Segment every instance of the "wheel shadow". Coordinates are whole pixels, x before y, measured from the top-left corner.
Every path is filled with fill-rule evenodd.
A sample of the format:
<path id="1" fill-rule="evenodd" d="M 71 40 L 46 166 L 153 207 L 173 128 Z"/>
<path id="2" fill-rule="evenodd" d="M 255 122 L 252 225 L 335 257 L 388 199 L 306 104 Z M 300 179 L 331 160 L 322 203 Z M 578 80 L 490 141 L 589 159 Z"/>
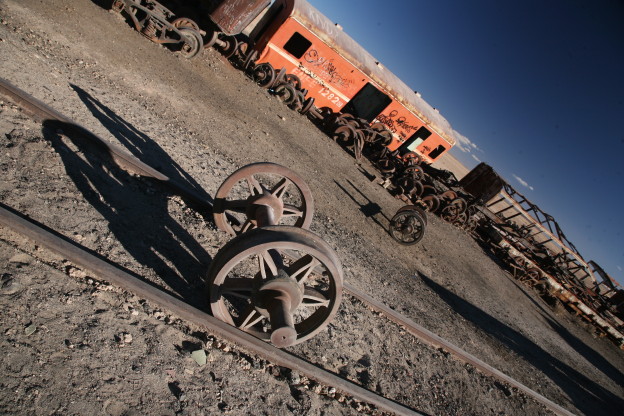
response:
<path id="1" fill-rule="evenodd" d="M 562 389 L 575 406 L 585 414 L 600 415 L 610 415 L 619 414 L 624 407 L 624 399 L 611 392 L 560 360 L 514 329 L 496 319 L 482 310 L 441 286 L 424 274 L 418 273 L 424 283 L 440 296 L 454 311 L 477 326 L 482 330 L 498 340 L 501 344 L 541 371 Z M 591 363 L 620 386 L 624 386 L 624 375 L 620 371 L 564 328 L 551 320 L 547 319 L 556 332 Z"/>
<path id="2" fill-rule="evenodd" d="M 128 253 L 141 265 L 154 271 L 167 286 L 165 290 L 197 308 L 205 309 L 207 304 L 202 277 L 211 261 L 211 257 L 187 230 L 169 212 L 171 192 L 156 181 L 148 178 L 138 178 L 118 166 L 107 149 L 94 141 L 86 140 L 84 130 L 73 124 L 50 120 L 46 120 L 43 125 L 43 134 L 62 159 L 66 172 L 87 201 L 98 211 L 107 222 L 110 231 Z M 80 88 L 71 85 L 89 110 L 129 152 L 176 181 L 211 199 L 193 178 L 189 175 L 155 142 L 128 122 Z"/>
<path id="3" fill-rule="evenodd" d="M 366 200 L 366 203 L 362 203 L 357 200 L 359 199 L 355 197 L 341 184 L 338 181 L 334 180 L 334 182 L 353 202 L 359 206 L 359 210 L 368 218 L 372 219 L 381 229 L 388 230 L 376 217 L 380 214 L 389 224 L 390 219 L 384 214 L 380 206 L 369 198 L 348 179 L 346 181 L 362 198 Z"/>

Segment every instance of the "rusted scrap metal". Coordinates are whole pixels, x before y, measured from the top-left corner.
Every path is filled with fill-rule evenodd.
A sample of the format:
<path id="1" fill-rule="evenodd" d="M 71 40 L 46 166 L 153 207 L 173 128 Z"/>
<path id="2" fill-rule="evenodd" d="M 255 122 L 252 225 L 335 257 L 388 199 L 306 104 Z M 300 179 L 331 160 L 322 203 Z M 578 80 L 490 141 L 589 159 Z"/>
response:
<path id="1" fill-rule="evenodd" d="M 408 205 L 399 209 L 390 221 L 389 232 L 394 239 L 401 244 L 406 245 L 412 245 L 418 243 L 424 236 L 426 228 L 427 222 L 426 214 L 422 208 L 412 205 Z"/>
<path id="2" fill-rule="evenodd" d="M 255 163 L 239 169 L 226 179 L 217 192 L 214 207 L 214 218 L 218 227 L 236 237 L 220 250 L 211 263 L 206 280 L 209 286 L 211 308 L 214 316 L 281 348 L 305 341 L 324 329 L 334 317 L 340 304 L 343 284 L 342 266 L 333 249 L 322 239 L 306 229 L 311 223 L 314 207 L 310 189 L 300 177 L 290 169 L 271 163 Z M 236 228 L 227 220 L 226 213 L 232 216 L 238 215 L 241 226 Z"/>
<path id="3" fill-rule="evenodd" d="M 269 341 L 280 348 L 300 343 L 309 339 L 325 328 L 335 315 L 341 300 L 343 278 L 340 262 L 329 245 L 310 231 L 300 228 L 284 226 L 265 226 L 237 236 L 219 251 L 211 263 L 208 275 L 211 308 L 214 316 L 259 338 Z M 296 252 L 294 259 L 289 255 Z"/>
<path id="4" fill-rule="evenodd" d="M 464 177 L 459 184 L 478 200 L 475 206 L 483 216 L 485 227 L 481 227 L 478 231 L 488 241 L 493 234 L 499 234 L 497 244 L 501 244 L 506 250 L 499 252 L 503 259 L 507 259 L 514 276 L 528 285 L 536 288 L 541 295 L 554 296 L 573 309 L 584 318 L 591 322 L 601 331 L 608 333 L 618 344 L 622 344 L 624 326 L 621 318 L 611 312 L 616 309 L 610 299 L 614 292 L 604 285 L 601 286 L 576 248 L 567 238 L 554 218 L 543 211 L 507 183 L 488 165 L 481 163 Z M 523 258 L 520 265 L 517 258 Z"/>
<path id="5" fill-rule="evenodd" d="M 624 321 L 624 289 L 599 265 L 593 261 L 589 261 L 588 263 L 592 269 L 594 276 L 597 275 L 602 279 L 600 281 L 596 280 L 596 283 L 592 290 L 609 297 L 609 303 L 608 308 L 610 313 L 615 314 L 620 320 Z"/>
<path id="6" fill-rule="evenodd" d="M 594 325 L 597 329 L 610 337 L 620 348 L 624 349 L 624 335 L 622 331 L 624 327 L 611 319 L 591 306 L 594 300 L 598 299 L 596 294 L 589 293 L 576 283 L 571 280 L 562 279 L 560 275 L 552 275 L 544 271 L 542 267 L 532 259 L 517 250 L 509 240 L 503 238 L 496 246 L 503 247 L 512 259 L 514 268 L 519 271 L 514 274 L 520 280 L 526 280 L 529 285 L 536 287 L 540 292 L 546 290 L 546 295 L 554 297 L 572 309 L 578 314 Z M 532 279 L 539 273 L 539 279 L 536 283 Z"/>
<path id="7" fill-rule="evenodd" d="M 492 243 L 492 250 L 507 263 L 515 278 L 534 289 L 545 298 L 554 296 L 615 341 L 620 346 L 624 347 L 624 315 L 618 308 L 624 309 L 624 303 L 618 301 L 617 293 L 606 284 L 599 284 L 576 249 L 567 239 L 553 217 L 545 213 L 506 183 L 490 166 L 481 163 L 460 181 L 443 171 L 424 166 L 424 176 L 417 182 L 400 173 L 404 168 L 400 157 L 389 158 L 385 156 L 379 160 L 377 165 L 383 177 L 383 186 L 391 190 L 405 201 L 421 205 L 428 211 L 484 240 Z M 390 224 L 396 235 L 401 229 L 400 224 Z M 499 200 L 496 195 L 504 195 Z"/>
<path id="8" fill-rule="evenodd" d="M 144 36 L 155 43 L 178 46 L 181 54 L 187 58 L 191 58 L 195 56 L 202 50 L 203 44 L 202 34 L 197 24 L 189 18 L 181 18 L 174 20 L 175 14 L 158 2 L 151 0 L 114 0 L 111 8 L 115 11 L 125 14 L 132 22 L 136 30 Z"/>
<path id="9" fill-rule="evenodd" d="M 501 190 L 505 182 L 490 166 L 484 163 L 480 163 L 462 178 L 459 182 L 460 187 L 484 203 L 494 198 Z"/>
<path id="10" fill-rule="evenodd" d="M 74 264 L 91 272 L 100 279 L 119 287 L 167 310 L 179 318 L 197 325 L 218 336 L 277 365 L 289 368 L 319 382 L 333 387 L 359 400 L 375 405 L 381 410 L 401 415 L 420 415 L 421 413 L 374 393 L 337 376 L 253 336 L 242 331 L 204 312 L 120 269 L 113 264 L 94 255 L 69 239 L 49 230 L 17 213 L 0 202 L 0 224 L 31 239 L 46 248 L 59 254 Z"/>
<path id="11" fill-rule="evenodd" d="M 235 35 L 240 33 L 272 2 L 269 0 L 229 0 L 220 2 L 209 15 L 210 19 L 219 31 L 229 35 Z"/>

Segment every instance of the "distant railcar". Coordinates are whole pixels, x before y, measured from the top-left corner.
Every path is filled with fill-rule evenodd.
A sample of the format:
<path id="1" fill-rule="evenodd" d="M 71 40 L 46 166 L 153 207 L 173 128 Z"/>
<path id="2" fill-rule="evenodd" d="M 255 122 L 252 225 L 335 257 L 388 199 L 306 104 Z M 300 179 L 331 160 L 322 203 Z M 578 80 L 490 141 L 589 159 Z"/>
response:
<path id="1" fill-rule="evenodd" d="M 153 41 L 185 44 L 193 51 L 186 56 L 193 56 L 202 44 L 206 47 L 216 46 L 228 58 L 241 51 L 240 37 L 245 36 L 245 49 L 243 54 L 255 65 L 270 64 L 271 68 L 282 68 L 282 73 L 297 77 L 297 90 L 305 91 L 305 96 L 313 100 L 316 107 L 328 109 L 336 113 L 340 112 L 378 127 L 384 126 L 389 132 L 383 142 L 390 152 L 396 151 L 401 155 L 415 151 L 427 164 L 436 161 L 455 144 L 455 133 L 445 118 L 343 31 L 341 27 L 333 22 L 304 0 L 199 0 L 195 2 L 177 0 L 161 1 L 173 9 L 183 10 L 186 17 L 173 20 L 173 13 L 154 0 L 114 0 L 114 9 L 127 11 L 138 30 L 145 34 L 151 34 L 154 28 L 160 28 L 160 37 L 150 36 Z M 139 21 L 135 17 L 136 10 L 148 16 Z M 201 41 L 193 41 L 200 33 L 204 36 Z"/>
<path id="2" fill-rule="evenodd" d="M 402 153 L 415 150 L 428 163 L 435 161 L 455 144 L 454 133 L 448 121 L 397 77 L 386 68 L 335 24 L 304 0 L 276 0 L 267 11 L 265 16 L 249 34 L 259 55 L 258 63 L 269 62 L 276 68 L 283 68 L 299 77 L 309 96 L 314 97 L 317 106 L 348 113 L 372 123 L 382 123 L 392 132 L 393 140 L 388 146 L 390 151 L 398 150 Z"/>

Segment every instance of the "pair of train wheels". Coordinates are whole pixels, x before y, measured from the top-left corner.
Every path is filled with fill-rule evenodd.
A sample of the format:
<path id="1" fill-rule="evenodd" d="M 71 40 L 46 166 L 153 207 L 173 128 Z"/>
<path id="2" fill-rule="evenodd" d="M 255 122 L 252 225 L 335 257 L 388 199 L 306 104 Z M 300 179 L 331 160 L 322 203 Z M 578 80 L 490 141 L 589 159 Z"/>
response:
<path id="1" fill-rule="evenodd" d="M 232 174 L 217 191 L 213 211 L 215 222 L 219 228 L 234 236 L 213 258 L 207 276 L 211 310 L 215 317 L 257 337 L 271 342 L 278 347 L 285 347 L 305 341 L 324 329 L 335 315 L 340 304 L 343 284 L 342 266 L 334 250 L 321 238 L 307 229 L 311 222 L 314 209 L 310 188 L 296 173 L 282 166 L 270 163 L 256 163 L 242 168 Z"/>

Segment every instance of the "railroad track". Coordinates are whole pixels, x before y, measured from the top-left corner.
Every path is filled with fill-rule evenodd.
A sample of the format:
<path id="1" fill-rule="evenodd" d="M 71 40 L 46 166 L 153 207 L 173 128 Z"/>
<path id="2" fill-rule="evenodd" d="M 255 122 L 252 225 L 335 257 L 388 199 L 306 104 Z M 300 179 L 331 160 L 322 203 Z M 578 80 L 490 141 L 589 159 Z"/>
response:
<path id="1" fill-rule="evenodd" d="M 363 388 L 236 328 L 127 273 L 70 240 L 27 218 L 4 204 L 0 204 L 0 224 L 15 231 L 60 254 L 75 264 L 90 271 L 103 280 L 156 304 L 182 319 L 204 327 L 214 334 L 264 358 L 270 362 L 291 369 L 319 382 L 336 388 L 358 400 L 375 405 L 378 409 L 401 415 L 416 415 L 421 413 Z M 23 111 L 40 122 L 53 121 L 63 123 L 63 127 L 71 127 L 76 133 L 108 151 L 113 159 L 124 169 L 155 179 L 204 210 L 212 211 L 213 205 L 210 197 L 175 181 L 142 162 L 122 149 L 104 140 L 45 104 L 0 78 L 0 94 L 17 104 Z M 393 322 L 403 327 L 412 335 L 431 346 L 444 349 L 457 359 L 473 366 L 484 374 L 499 380 L 524 393 L 558 415 L 573 415 L 570 412 L 482 361 L 377 301 L 368 295 L 345 283 L 344 291 Z"/>

